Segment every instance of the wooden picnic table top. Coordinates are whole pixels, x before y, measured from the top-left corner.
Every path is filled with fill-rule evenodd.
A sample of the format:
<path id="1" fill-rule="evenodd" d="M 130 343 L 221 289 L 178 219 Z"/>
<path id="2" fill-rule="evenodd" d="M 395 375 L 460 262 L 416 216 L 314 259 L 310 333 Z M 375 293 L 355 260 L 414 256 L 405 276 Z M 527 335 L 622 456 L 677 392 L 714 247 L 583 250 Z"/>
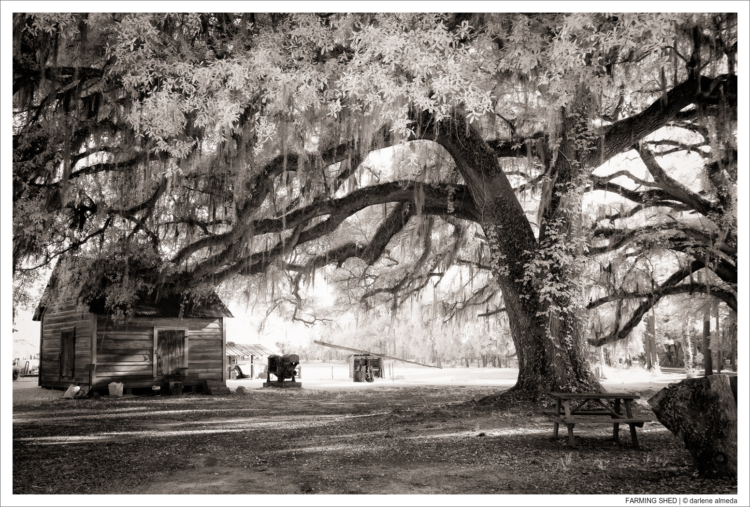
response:
<path id="1" fill-rule="evenodd" d="M 627 393 L 561 393 L 553 392 L 548 394 L 552 397 L 557 398 L 562 400 L 567 399 L 612 399 L 631 400 L 640 399 L 640 396 L 634 395 Z"/>

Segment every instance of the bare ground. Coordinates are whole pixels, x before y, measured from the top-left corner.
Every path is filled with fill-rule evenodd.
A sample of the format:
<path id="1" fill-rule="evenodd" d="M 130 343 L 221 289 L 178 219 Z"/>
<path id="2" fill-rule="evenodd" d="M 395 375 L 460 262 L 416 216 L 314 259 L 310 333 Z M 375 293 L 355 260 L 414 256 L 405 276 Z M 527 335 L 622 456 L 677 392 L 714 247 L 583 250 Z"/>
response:
<path id="1" fill-rule="evenodd" d="M 576 426 L 578 449 L 569 448 L 564 438 L 552 440 L 552 426 L 537 407 L 522 405 L 499 408 L 477 406 L 469 401 L 496 392 L 498 388 L 434 386 L 396 387 L 376 383 L 365 390 L 249 390 L 247 395 L 163 397 L 130 397 L 94 400 L 36 400 L 14 406 L 13 461 L 13 494 L 507 494 L 737 494 L 737 481 L 696 477 L 690 456 L 681 442 L 658 423 L 648 424 L 638 432 L 642 449 L 632 448 L 627 427 L 620 431 L 620 444 L 611 440 L 611 425 Z M 637 409 L 640 415 L 654 418 L 644 400 L 654 393 L 644 392 Z"/>

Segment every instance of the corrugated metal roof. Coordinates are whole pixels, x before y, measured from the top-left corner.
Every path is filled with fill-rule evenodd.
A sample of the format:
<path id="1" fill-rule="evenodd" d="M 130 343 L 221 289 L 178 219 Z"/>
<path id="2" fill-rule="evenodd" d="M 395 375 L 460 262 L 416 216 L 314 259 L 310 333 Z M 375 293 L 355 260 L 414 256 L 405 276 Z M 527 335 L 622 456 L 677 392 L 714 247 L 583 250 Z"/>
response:
<path id="1" fill-rule="evenodd" d="M 278 355 L 279 353 L 268 348 L 260 344 L 240 344 L 232 342 L 228 342 L 226 346 L 226 352 L 227 356 L 234 356 L 238 357 L 254 355 L 255 356 L 259 356 Z"/>

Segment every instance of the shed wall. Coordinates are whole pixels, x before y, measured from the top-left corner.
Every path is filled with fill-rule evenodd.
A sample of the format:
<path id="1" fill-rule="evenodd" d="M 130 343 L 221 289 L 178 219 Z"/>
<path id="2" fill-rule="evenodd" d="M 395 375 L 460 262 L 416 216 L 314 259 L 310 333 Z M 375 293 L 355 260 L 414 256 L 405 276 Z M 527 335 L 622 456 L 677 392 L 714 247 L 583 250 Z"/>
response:
<path id="1" fill-rule="evenodd" d="M 154 328 L 188 328 L 188 375 L 193 378 L 215 380 L 222 380 L 223 366 L 223 318 L 187 318 L 183 319 L 173 318 L 132 317 L 121 323 L 114 323 L 109 316 L 97 315 L 96 348 L 97 363 L 96 374 L 96 386 L 105 386 L 110 382 L 123 382 L 127 385 L 129 381 L 159 380 L 153 374 Z"/>
<path id="2" fill-rule="evenodd" d="M 89 313 L 81 310 L 78 306 L 75 298 L 68 298 L 60 302 L 57 307 L 46 310 L 42 318 L 40 372 L 39 385 L 46 387 L 62 387 L 74 383 L 88 384 L 89 375 L 85 370 L 86 364 L 92 363 L 91 346 L 92 320 Z M 75 345 L 74 377 L 60 378 L 60 366 L 61 338 L 62 332 L 72 330 L 74 327 L 76 332 Z"/>

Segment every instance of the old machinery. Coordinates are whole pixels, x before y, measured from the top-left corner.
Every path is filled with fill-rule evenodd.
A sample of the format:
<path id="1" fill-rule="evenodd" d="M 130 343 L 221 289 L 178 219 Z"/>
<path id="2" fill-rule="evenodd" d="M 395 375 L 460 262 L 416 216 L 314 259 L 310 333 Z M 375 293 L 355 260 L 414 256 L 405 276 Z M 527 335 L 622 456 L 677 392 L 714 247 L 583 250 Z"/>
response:
<path id="1" fill-rule="evenodd" d="M 354 382 L 373 382 L 375 378 L 384 378 L 384 361 L 382 357 L 366 354 L 356 354 L 351 356 L 351 360 L 352 377 Z"/>
<path id="2" fill-rule="evenodd" d="M 269 355 L 268 360 L 267 380 L 262 387 L 301 387 L 301 382 L 296 382 L 295 378 L 298 374 L 297 368 L 299 364 L 299 356 L 295 354 L 281 355 L 283 356 L 273 355 Z M 275 381 L 271 381 L 271 375 L 276 377 Z M 286 379 L 292 379 L 289 381 Z"/>

